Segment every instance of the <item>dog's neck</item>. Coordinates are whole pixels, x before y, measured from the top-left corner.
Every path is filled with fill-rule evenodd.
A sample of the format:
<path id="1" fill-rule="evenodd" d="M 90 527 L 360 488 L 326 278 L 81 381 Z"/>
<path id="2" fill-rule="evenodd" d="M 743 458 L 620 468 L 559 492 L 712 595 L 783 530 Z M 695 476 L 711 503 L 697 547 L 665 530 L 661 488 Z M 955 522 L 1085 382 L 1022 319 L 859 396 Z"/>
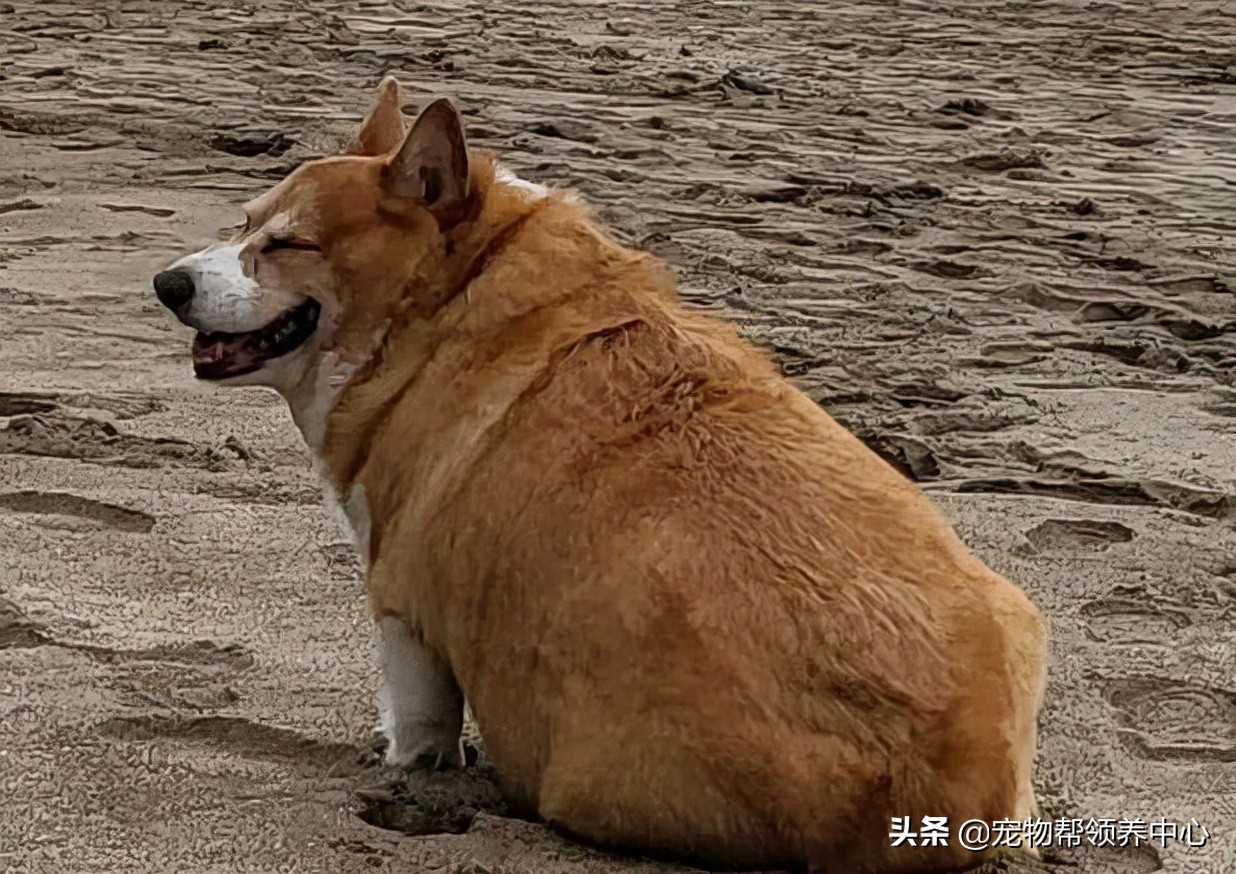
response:
<path id="1" fill-rule="evenodd" d="M 332 350 L 321 354 L 316 364 L 308 368 L 289 385 L 276 387 L 288 405 L 290 413 L 306 444 L 314 454 L 316 464 L 321 461 L 319 455 L 325 439 L 328 419 L 332 409 L 349 382 L 361 365 L 347 361 Z"/>
<path id="2" fill-rule="evenodd" d="M 440 280 L 441 302 L 430 313 L 408 306 L 401 317 L 393 316 L 378 345 L 340 391 L 322 419 L 320 446 L 321 472 L 337 494 L 345 495 L 359 482 L 379 442 L 387 465 L 395 448 L 409 458 L 431 450 L 456 424 L 468 422 L 484 430 L 536 383 L 545 381 L 572 344 L 595 332 L 649 318 L 649 308 L 664 305 L 674 295 L 672 275 L 653 257 L 626 249 L 596 229 L 583 209 L 564 196 L 533 197 L 523 188 L 502 183 L 493 185 L 477 222 L 457 229 Z M 308 440 L 322 407 L 302 402 L 302 412 L 294 411 Z M 408 404 L 425 411 L 424 419 L 407 416 Z M 316 374 L 314 386 L 329 385 L 329 374 Z M 370 501 L 381 503 L 381 496 L 370 493 Z M 316 396 L 311 386 L 304 397 Z"/>
<path id="3" fill-rule="evenodd" d="M 520 233 L 559 206 L 558 222 L 563 221 L 562 211 L 579 212 L 560 193 L 532 196 L 527 187 L 494 180 L 493 169 L 486 168 L 477 196 L 479 201 L 473 214 L 447 233 L 447 256 L 433 284 L 415 294 L 391 294 L 391 308 L 372 335 L 348 350 L 331 350 L 320 354 L 315 365 L 289 389 L 282 391 L 295 421 L 313 452 L 321 474 L 339 494 L 346 494 L 366 458 L 367 447 L 382 426 L 391 408 L 420 377 L 423 369 L 449 337 L 459 335 L 461 321 L 473 322 L 467 330 L 479 328 L 478 314 L 467 314 L 471 285 L 502 258 Z M 522 312 L 508 307 L 492 316 L 496 321 L 517 319 Z M 533 309 L 545 302 L 528 298 L 520 308 Z M 580 212 L 576 221 L 587 222 Z"/>

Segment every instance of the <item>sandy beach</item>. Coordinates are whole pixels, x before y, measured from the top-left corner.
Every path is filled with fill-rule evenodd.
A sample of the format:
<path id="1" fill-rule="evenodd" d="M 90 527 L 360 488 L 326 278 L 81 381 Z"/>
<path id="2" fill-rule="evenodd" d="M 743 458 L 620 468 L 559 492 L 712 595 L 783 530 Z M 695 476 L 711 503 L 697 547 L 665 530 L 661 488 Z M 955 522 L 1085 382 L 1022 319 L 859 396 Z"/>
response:
<path id="1" fill-rule="evenodd" d="M 496 149 L 526 179 L 577 189 L 619 238 L 667 260 L 691 302 L 737 321 L 820 404 L 927 491 L 985 563 L 1022 586 L 1052 623 L 1052 669 L 1041 721 L 1037 785 L 1045 816 L 1194 823 L 1210 832 L 1204 844 L 1060 848 L 990 872 L 1236 872 L 1236 7 L 1226 2 L 842 2 L 678 3 L 150 2 L 0 2 L 0 870 L 18 872 L 377 871 L 548 874 L 688 872 L 683 866 L 583 849 L 538 824 L 507 817 L 485 759 L 463 773 L 403 779 L 373 752 L 378 671 L 359 567 L 341 520 L 328 508 L 282 399 L 262 389 L 222 389 L 193 380 L 187 331 L 155 301 L 149 278 L 173 259 L 228 234 L 243 219 L 239 206 L 307 158 L 336 152 L 351 138 L 383 74 L 398 74 L 411 112 L 430 95 L 451 95 L 463 109 L 474 144 Z"/>

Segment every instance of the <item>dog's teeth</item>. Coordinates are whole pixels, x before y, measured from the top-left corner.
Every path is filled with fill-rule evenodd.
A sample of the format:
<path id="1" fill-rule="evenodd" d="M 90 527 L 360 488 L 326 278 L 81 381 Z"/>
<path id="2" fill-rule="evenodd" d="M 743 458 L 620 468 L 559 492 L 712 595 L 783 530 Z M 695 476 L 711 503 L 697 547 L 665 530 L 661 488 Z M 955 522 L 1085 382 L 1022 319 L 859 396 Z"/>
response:
<path id="1" fill-rule="evenodd" d="M 292 322 L 288 322 L 279 328 L 274 335 L 274 341 L 277 343 L 282 343 L 287 341 L 295 331 L 296 325 Z"/>
<path id="2" fill-rule="evenodd" d="M 316 315 L 316 304 L 285 313 L 281 318 L 261 329 L 235 334 L 222 332 L 198 333 L 192 348 L 193 360 L 199 365 L 209 365 L 217 371 L 222 365 L 228 372 L 262 363 L 285 353 L 306 339 L 307 331 L 311 333 Z"/>

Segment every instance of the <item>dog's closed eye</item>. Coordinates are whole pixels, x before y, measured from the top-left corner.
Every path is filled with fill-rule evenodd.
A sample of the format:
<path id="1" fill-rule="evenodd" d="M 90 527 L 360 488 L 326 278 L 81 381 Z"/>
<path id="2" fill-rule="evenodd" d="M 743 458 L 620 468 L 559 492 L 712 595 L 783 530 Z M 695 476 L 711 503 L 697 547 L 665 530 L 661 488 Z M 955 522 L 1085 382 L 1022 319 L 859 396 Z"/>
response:
<path id="1" fill-rule="evenodd" d="M 262 249 L 260 254 L 268 254 L 282 250 L 293 250 L 298 251 L 321 252 L 321 246 L 309 241 L 298 239 L 271 237 Z"/>

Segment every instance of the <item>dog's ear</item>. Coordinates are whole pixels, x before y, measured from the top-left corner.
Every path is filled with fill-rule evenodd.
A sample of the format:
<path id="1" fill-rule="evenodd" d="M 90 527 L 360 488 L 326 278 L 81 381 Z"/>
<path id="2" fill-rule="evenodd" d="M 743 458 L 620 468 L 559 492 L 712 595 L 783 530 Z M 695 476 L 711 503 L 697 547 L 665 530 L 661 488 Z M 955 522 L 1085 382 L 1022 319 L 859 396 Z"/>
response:
<path id="1" fill-rule="evenodd" d="M 382 80 L 378 90 L 377 100 L 362 124 L 356 145 L 352 149 L 350 153 L 367 156 L 378 156 L 388 154 L 394 150 L 403 142 L 405 134 L 404 122 L 400 108 L 400 90 L 397 80 L 390 75 Z"/>
<path id="2" fill-rule="evenodd" d="M 461 116 L 448 99 L 437 99 L 421 112 L 398 150 L 386 168 L 383 181 L 388 194 L 416 201 L 442 220 L 458 213 L 468 197 L 469 167 Z"/>

